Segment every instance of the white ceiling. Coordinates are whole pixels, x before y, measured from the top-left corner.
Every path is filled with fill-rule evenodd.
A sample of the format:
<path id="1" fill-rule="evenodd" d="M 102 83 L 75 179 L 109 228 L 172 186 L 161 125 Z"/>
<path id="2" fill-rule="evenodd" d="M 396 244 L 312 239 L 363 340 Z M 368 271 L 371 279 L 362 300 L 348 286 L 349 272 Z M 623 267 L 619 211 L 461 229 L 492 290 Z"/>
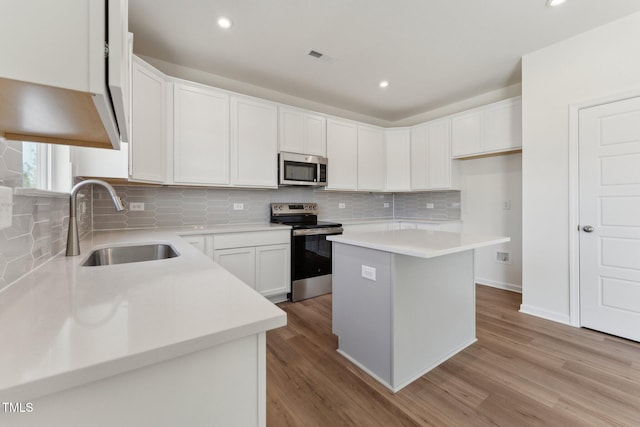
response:
<path id="1" fill-rule="evenodd" d="M 188 67 L 385 121 L 392 122 L 521 82 L 520 57 L 525 54 L 640 10 L 640 0 L 569 0 L 564 5 L 554 8 L 546 7 L 546 0 L 159 0 L 130 0 L 130 30 L 135 34 L 134 53 Z M 230 30 L 222 30 L 216 26 L 217 16 L 228 16 L 235 24 Z M 331 63 L 315 59 L 307 55 L 310 50 L 318 51 L 336 59 Z M 377 84 L 384 79 L 391 81 L 388 88 L 380 89 Z"/>

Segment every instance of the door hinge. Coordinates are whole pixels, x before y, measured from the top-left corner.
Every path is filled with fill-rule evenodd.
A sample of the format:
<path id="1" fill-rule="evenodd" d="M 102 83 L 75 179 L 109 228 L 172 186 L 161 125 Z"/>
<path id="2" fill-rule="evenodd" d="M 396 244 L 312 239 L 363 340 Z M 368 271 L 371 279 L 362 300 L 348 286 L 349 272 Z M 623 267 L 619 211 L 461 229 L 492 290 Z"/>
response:
<path id="1" fill-rule="evenodd" d="M 109 56 L 109 46 L 105 41 L 104 52 L 104 57 L 106 60 Z"/>

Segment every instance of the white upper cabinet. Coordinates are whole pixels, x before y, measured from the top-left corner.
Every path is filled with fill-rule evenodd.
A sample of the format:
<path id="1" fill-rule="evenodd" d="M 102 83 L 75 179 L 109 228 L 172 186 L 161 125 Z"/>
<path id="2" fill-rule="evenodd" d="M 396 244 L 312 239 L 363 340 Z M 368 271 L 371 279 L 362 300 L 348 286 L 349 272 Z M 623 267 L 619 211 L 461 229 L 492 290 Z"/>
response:
<path id="1" fill-rule="evenodd" d="M 411 131 L 411 190 L 426 190 L 449 189 L 453 187 L 452 164 L 450 149 L 451 144 L 450 133 L 450 120 L 446 118 L 433 121 L 413 127 Z"/>
<path id="2" fill-rule="evenodd" d="M 221 91 L 201 86 L 183 83 L 174 83 L 174 134 L 173 147 L 174 183 L 179 184 L 220 185 L 228 185 L 230 181 L 229 163 L 230 165 L 229 95 Z"/>
<path id="3" fill-rule="evenodd" d="M 411 191 L 411 144 L 410 129 L 401 128 L 385 129 L 386 151 L 386 185 L 385 190 L 393 192 L 398 191 Z"/>
<path id="4" fill-rule="evenodd" d="M 356 190 L 358 181 L 358 126 L 353 122 L 331 119 L 327 119 L 327 139 L 328 177 L 327 189 L 342 190 Z"/>
<path id="5" fill-rule="evenodd" d="M 3 19 L 0 29 L 0 135 L 10 140 L 40 142 L 108 148 L 119 148 L 121 135 L 124 141 L 128 140 L 126 119 L 128 115 L 128 23 L 127 16 L 128 4 L 126 0 L 56 0 L 31 0 L 27 1 L 3 1 L 1 7 Z M 109 56 L 105 59 L 105 47 L 109 44 Z"/>
<path id="6" fill-rule="evenodd" d="M 411 190 L 428 190 L 428 185 L 427 162 L 428 148 L 427 142 L 428 138 L 427 124 L 422 124 L 412 127 L 410 133 L 410 156 Z"/>
<path id="7" fill-rule="evenodd" d="M 452 118 L 452 156 L 455 157 L 467 155 L 471 153 L 478 153 L 482 151 L 482 111 L 473 111 L 471 112 L 459 115 Z"/>
<path id="8" fill-rule="evenodd" d="M 79 177 L 90 178 L 94 177 L 99 178 L 105 178 L 122 180 L 126 181 L 129 177 L 128 166 L 128 143 L 122 143 L 120 150 L 109 150 L 97 148 L 83 147 L 71 147 L 71 159 L 73 166 L 73 177 Z"/>
<path id="9" fill-rule="evenodd" d="M 427 126 L 427 148 L 427 163 L 428 189 L 448 189 L 452 187 L 451 151 L 450 150 L 451 143 L 450 136 L 450 121 L 446 119 L 430 122 Z"/>
<path id="10" fill-rule="evenodd" d="M 484 119 L 483 140 L 484 143 L 483 150 L 488 152 L 495 151 L 500 151 L 521 148 L 522 144 L 522 111 L 521 98 L 519 97 L 488 106 L 483 112 Z"/>
<path id="11" fill-rule="evenodd" d="M 130 161 L 130 178 L 134 181 L 161 183 L 166 182 L 167 122 L 167 108 L 168 110 L 166 76 L 157 70 L 138 58 L 134 58 L 133 66 L 132 93 L 132 139 L 129 145 Z"/>
<path id="12" fill-rule="evenodd" d="M 452 157 L 459 158 L 521 149 L 522 141 L 522 120 L 521 97 L 516 97 L 481 107 L 453 116 L 451 124 L 452 140 Z"/>
<path id="13" fill-rule="evenodd" d="M 386 183 L 386 153 L 384 132 L 381 128 L 359 125 L 358 130 L 357 157 L 357 186 L 358 190 L 373 191 L 384 191 Z"/>
<path id="14" fill-rule="evenodd" d="M 279 120 L 279 151 L 291 152 L 305 154 L 321 156 L 326 157 L 326 117 L 303 110 L 280 106 L 278 110 Z"/>
<path id="15" fill-rule="evenodd" d="M 273 188 L 277 187 L 278 118 L 276 104 L 252 98 L 233 96 L 231 100 L 231 183 L 238 186 L 255 187 L 264 187 Z"/>

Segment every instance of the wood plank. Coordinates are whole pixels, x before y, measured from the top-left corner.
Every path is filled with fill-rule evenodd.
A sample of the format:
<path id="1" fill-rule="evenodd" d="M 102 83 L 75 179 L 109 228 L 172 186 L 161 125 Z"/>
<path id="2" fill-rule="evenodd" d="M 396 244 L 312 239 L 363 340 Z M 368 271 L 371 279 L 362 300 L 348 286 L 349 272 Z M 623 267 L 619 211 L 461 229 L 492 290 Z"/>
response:
<path id="1" fill-rule="evenodd" d="M 113 148 L 93 101 L 92 94 L 3 78 L 0 78 L 0 134 L 9 140 L 36 142 L 104 148 Z"/>
<path id="2" fill-rule="evenodd" d="M 478 342 L 420 378 L 395 395 L 336 352 L 338 338 L 331 333 L 331 294 L 296 303 L 279 304 L 288 314 L 288 326 L 267 333 L 267 421 L 269 426 L 308 426 L 347 425 L 368 426 L 519 425 L 640 425 L 640 343 L 630 341 L 589 330 L 570 327 L 518 312 L 521 296 L 515 293 L 477 285 L 477 328 Z"/>

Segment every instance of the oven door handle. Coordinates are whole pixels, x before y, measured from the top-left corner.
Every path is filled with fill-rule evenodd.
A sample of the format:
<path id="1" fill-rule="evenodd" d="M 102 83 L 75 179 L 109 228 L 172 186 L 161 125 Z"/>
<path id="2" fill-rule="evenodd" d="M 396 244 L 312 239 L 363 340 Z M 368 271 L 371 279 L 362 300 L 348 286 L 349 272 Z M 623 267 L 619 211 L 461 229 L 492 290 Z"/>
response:
<path id="1" fill-rule="evenodd" d="M 327 228 L 305 229 L 296 229 L 292 230 L 292 236 L 301 236 L 324 235 L 333 235 L 342 234 L 344 228 L 340 227 L 335 227 L 331 228 Z"/>

